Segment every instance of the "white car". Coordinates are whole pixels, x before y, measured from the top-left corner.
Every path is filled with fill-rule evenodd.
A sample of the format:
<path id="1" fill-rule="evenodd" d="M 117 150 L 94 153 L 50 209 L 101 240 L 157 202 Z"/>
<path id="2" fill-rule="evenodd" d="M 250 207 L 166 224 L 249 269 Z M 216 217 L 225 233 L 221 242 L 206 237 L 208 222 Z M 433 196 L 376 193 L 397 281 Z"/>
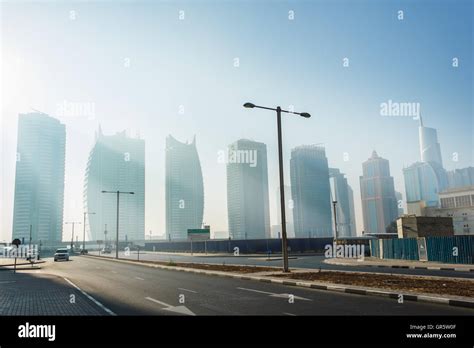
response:
<path id="1" fill-rule="evenodd" d="M 54 255 L 54 261 L 63 260 L 69 261 L 69 249 L 65 248 L 59 248 L 61 249 L 57 249 Z"/>

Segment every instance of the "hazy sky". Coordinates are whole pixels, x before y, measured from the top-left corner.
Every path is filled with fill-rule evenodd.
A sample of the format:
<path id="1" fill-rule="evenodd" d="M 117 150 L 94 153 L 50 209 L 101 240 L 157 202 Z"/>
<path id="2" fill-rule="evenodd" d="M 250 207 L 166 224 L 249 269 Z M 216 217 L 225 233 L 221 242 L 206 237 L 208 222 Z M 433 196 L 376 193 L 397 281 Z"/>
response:
<path id="1" fill-rule="evenodd" d="M 270 112 L 241 108 L 245 101 L 310 112 L 313 117 L 309 119 L 285 116 L 283 126 L 286 183 L 289 183 L 289 162 L 291 148 L 303 144 L 324 143 L 330 166 L 340 168 L 347 176 L 354 193 L 358 231 L 362 230 L 359 178 L 362 163 L 375 151 L 389 160 L 396 190 L 404 193 L 402 168 L 419 160 L 417 121 L 409 117 L 389 117 L 380 115 L 380 104 L 387 101 L 420 103 L 425 125 L 437 128 L 445 167 L 451 169 L 474 165 L 473 108 L 473 6 L 471 1 L 227 1 L 151 2 L 71 1 L 1 2 L 1 130 L 0 239 L 11 239 L 18 114 L 37 109 L 60 119 L 67 126 L 65 220 L 82 220 L 82 190 L 87 158 L 94 141 L 94 134 L 100 122 L 105 135 L 126 129 L 146 140 L 146 233 L 163 234 L 165 225 L 164 159 L 165 136 L 171 134 L 182 141 L 196 137 L 204 177 L 205 197 L 204 221 L 215 231 L 227 230 L 226 169 L 218 160 L 218 152 L 239 138 L 250 138 L 267 144 L 272 225 L 276 222 L 276 192 L 278 181 L 275 115 Z M 63 115 L 60 108 L 66 102 L 85 107 L 93 105 L 94 117 L 85 114 Z M 453 58 L 458 58 L 459 66 L 453 68 Z M 348 58 L 349 66 L 343 67 L 344 58 Z M 403 20 L 399 20 L 399 10 L 403 10 Z M 69 228 L 63 236 L 69 238 Z"/>

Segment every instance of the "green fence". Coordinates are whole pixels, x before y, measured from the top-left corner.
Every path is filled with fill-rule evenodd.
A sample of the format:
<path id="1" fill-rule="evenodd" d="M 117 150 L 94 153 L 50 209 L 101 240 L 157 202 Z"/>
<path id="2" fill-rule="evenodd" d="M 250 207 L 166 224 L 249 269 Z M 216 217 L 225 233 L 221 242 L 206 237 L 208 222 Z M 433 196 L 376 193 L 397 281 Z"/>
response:
<path id="1" fill-rule="evenodd" d="M 474 236 L 448 236 L 444 237 L 426 237 L 426 245 L 428 260 L 437 262 L 461 264 L 474 264 Z M 371 256 L 381 258 L 381 253 L 385 259 L 419 260 L 418 245 L 417 238 L 408 238 L 404 239 L 376 239 L 370 241 Z M 380 241 L 382 247 L 380 247 Z"/>

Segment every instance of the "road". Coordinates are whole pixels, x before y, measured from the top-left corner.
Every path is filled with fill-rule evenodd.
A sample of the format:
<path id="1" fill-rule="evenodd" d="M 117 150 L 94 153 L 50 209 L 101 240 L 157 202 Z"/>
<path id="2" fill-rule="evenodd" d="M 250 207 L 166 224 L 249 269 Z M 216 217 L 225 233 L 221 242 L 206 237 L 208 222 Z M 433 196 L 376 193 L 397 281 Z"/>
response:
<path id="1" fill-rule="evenodd" d="M 301 268 L 311 268 L 316 269 L 352 271 L 363 272 L 370 272 L 394 274 L 424 275 L 445 277 L 474 278 L 473 272 L 467 272 L 443 270 L 411 269 L 382 267 L 354 266 L 333 265 L 324 263 L 325 257 L 322 255 L 299 255 L 293 258 L 290 258 L 289 263 L 290 267 Z M 140 251 L 140 258 L 141 260 L 185 262 L 204 263 L 253 265 L 266 266 L 282 266 L 282 259 L 268 261 L 265 256 L 219 256 L 213 256 L 172 254 Z M 138 256 L 136 251 L 130 251 L 130 255 L 126 255 L 122 250 L 119 254 L 119 258 L 132 259 L 136 260 Z M 115 253 L 110 254 L 103 254 L 103 256 L 115 257 Z M 98 252 L 91 252 L 91 254 L 98 254 Z"/>
<path id="2" fill-rule="evenodd" d="M 128 264 L 84 256 L 75 256 L 68 262 L 46 262 L 40 271 L 22 271 L 17 274 L 37 279 L 54 278 L 53 290 L 59 285 L 67 288 L 65 294 L 76 294 L 79 299 L 88 306 L 95 306 L 96 312 L 102 315 L 290 315 L 473 315 L 474 310 L 431 303 L 421 303 L 409 301 L 400 304 L 394 299 L 301 288 L 277 284 L 158 269 L 139 265 Z M 11 278 L 12 272 L 0 272 L 0 282 L 6 280 L 1 276 L 8 273 Z M 42 290 L 48 291 L 48 284 L 44 283 Z M 63 307 L 68 308 L 69 304 L 65 301 Z M 64 299 L 64 294 L 58 297 Z M 77 306 L 77 302 L 70 306 Z"/>

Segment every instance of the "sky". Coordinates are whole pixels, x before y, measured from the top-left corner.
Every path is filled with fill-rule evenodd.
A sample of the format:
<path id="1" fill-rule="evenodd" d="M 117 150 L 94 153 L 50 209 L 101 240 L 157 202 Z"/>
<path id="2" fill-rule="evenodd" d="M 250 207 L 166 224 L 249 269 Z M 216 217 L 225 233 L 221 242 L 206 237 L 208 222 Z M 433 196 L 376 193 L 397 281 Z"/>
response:
<path id="1" fill-rule="evenodd" d="M 396 190 L 404 195 L 403 168 L 420 159 L 418 144 L 418 122 L 412 116 L 381 116 L 380 105 L 385 102 L 419 103 L 425 126 L 437 128 L 445 168 L 450 170 L 474 165 L 473 60 L 473 5 L 471 1 L 432 0 L 386 1 L 365 0 L 303 1 L 0 1 L 0 34 L 1 38 L 0 143 L 0 241 L 11 238 L 18 115 L 36 109 L 57 118 L 67 126 L 64 220 L 82 221 L 82 194 L 86 164 L 99 123 L 106 135 L 125 130 L 146 140 L 146 235 L 160 236 L 165 233 L 165 138 L 169 133 L 181 141 L 190 140 L 195 135 L 203 172 L 205 195 L 204 221 L 215 231 L 227 231 L 226 168 L 218 159 L 219 152 L 238 139 L 247 138 L 267 143 L 271 224 L 277 224 L 278 159 L 275 115 L 268 111 L 242 108 L 244 102 L 308 112 L 313 116 L 309 119 L 286 115 L 283 120 L 283 139 L 286 183 L 290 183 L 289 162 L 292 148 L 305 144 L 323 144 L 330 164 L 345 173 L 354 191 L 356 221 L 359 233 L 363 230 L 359 184 L 363 163 L 375 149 L 380 156 L 388 159 Z M 66 102 L 83 109 L 71 114 L 60 112 Z M 62 235 L 67 240 L 69 230 Z"/>

